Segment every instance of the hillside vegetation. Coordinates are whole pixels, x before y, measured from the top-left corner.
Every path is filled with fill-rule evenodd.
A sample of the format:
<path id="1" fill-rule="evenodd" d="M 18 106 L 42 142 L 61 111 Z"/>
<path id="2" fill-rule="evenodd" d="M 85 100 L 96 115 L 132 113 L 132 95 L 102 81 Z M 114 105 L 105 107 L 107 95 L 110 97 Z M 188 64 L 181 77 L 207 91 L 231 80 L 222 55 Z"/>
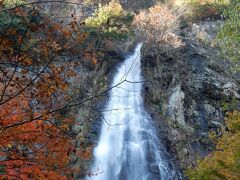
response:
<path id="1" fill-rule="evenodd" d="M 99 1 L 95 0 L 46 2 L 42 1 L 12 0 L 1 0 L 0 5 L 0 179 L 79 179 L 87 175 L 92 159 L 92 151 L 96 142 L 98 132 L 92 128 L 97 126 L 96 120 L 103 115 L 97 105 L 106 99 L 106 95 L 110 89 L 109 85 L 109 77 L 114 70 L 115 66 L 138 41 L 144 41 L 143 52 L 147 57 L 143 64 L 145 68 L 144 75 L 149 75 L 150 88 L 146 87 L 143 92 L 150 94 L 147 100 L 151 107 L 157 109 L 157 117 L 163 116 L 165 99 L 173 90 L 181 91 L 186 84 L 190 82 L 187 75 L 196 73 L 201 78 L 204 73 L 198 74 L 202 66 L 201 62 L 193 62 L 200 67 L 193 73 L 188 71 L 191 64 L 181 60 L 187 57 L 183 47 L 203 47 L 198 54 L 205 56 L 205 49 L 214 49 L 216 53 L 211 68 L 227 76 L 235 78 L 233 82 L 238 82 L 237 76 L 239 72 L 240 54 L 240 4 L 239 0 L 173 0 L 169 1 L 145 0 L 123 0 Z M 185 123 L 179 124 L 178 122 L 170 123 L 169 117 L 165 118 L 169 122 L 167 131 L 175 129 L 172 140 L 177 140 L 179 144 L 171 144 L 175 151 L 171 152 L 180 168 L 186 170 L 186 175 L 191 179 L 240 179 L 240 151 L 239 147 L 240 129 L 239 96 L 233 87 L 229 96 L 225 97 L 220 96 L 212 100 L 213 104 L 222 104 L 221 111 L 228 112 L 219 136 L 212 133 L 205 140 L 216 146 L 207 156 L 196 162 L 192 154 L 181 148 L 187 144 L 191 133 L 199 131 L 199 127 L 190 128 Z M 189 35 L 191 30 L 200 22 L 210 21 L 220 20 L 221 24 L 210 44 Z M 207 90 L 206 97 L 211 96 L 222 89 L 210 83 Z M 222 70 L 217 66 L 225 63 L 232 68 Z M 185 83 L 181 87 L 171 88 L 183 79 Z M 185 134 L 180 139 L 176 139 L 179 130 Z M 218 90 L 211 94 L 211 86 Z M 178 74 L 185 75 L 177 79 Z M 164 70 L 166 64 L 171 66 Z M 196 57 L 194 53 L 188 56 Z"/>

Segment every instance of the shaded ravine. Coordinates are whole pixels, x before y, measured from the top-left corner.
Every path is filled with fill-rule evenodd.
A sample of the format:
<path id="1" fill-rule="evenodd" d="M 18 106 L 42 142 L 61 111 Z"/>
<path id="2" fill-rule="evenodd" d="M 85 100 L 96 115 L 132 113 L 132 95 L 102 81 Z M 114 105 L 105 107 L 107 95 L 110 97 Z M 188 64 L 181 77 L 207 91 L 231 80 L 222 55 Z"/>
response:
<path id="1" fill-rule="evenodd" d="M 140 51 L 143 44 L 138 44 L 133 54 L 127 58 L 125 60 L 119 67 L 111 85 L 113 88 L 110 93 L 110 98 L 103 112 L 102 127 L 98 144 L 94 150 L 94 163 L 91 169 L 91 176 L 89 176 L 85 179 L 98 180 L 133 180 L 176 179 L 180 179 L 180 177 L 173 167 L 165 150 L 156 134 L 151 118 L 144 109 L 144 103 L 141 95 L 143 79 L 141 73 L 141 62 Z"/>

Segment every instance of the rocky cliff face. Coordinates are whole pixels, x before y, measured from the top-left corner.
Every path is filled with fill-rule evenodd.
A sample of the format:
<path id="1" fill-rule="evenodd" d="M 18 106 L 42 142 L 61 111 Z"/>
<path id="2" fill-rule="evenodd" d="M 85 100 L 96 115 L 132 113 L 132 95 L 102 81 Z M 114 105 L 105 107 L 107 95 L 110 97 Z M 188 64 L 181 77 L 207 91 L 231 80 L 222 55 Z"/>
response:
<path id="1" fill-rule="evenodd" d="M 215 132 L 220 135 L 224 127 L 224 114 L 229 105 L 239 108 L 239 81 L 233 76 L 228 73 L 227 66 L 224 62 L 217 58 L 217 50 L 213 47 L 199 42 L 193 32 L 193 28 L 199 27 L 203 28 L 203 23 L 200 25 L 195 25 L 192 29 L 184 30 L 183 46 L 171 53 L 151 54 L 151 50 L 146 47 L 143 50 L 142 64 L 144 72 L 144 76 L 146 80 L 144 93 L 146 106 L 156 123 L 159 134 L 165 143 L 168 151 L 178 163 L 181 169 L 185 169 L 189 165 L 193 164 L 198 156 L 202 157 L 208 154 L 214 147 L 208 136 L 208 132 Z M 205 29 L 205 33 L 210 40 L 212 35 Z"/>

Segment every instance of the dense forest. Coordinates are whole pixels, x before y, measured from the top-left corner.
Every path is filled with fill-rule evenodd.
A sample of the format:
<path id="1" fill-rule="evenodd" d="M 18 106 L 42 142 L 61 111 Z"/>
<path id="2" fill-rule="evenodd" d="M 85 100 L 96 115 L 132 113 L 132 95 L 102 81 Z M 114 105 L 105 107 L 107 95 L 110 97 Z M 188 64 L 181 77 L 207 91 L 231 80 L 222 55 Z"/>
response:
<path id="1" fill-rule="evenodd" d="M 141 65 L 143 80 L 141 94 L 143 98 L 144 108 L 152 119 L 157 136 L 180 175 L 168 179 L 213 180 L 240 180 L 240 0 L 234 0 L 47 0 L 0 0 L 0 179 L 8 180 L 29 179 L 82 179 L 94 177 L 100 180 L 110 180 L 98 177 L 103 171 L 93 171 L 91 167 L 94 161 L 94 150 L 98 143 L 102 126 L 112 127 L 111 120 L 105 119 L 103 108 L 109 100 L 110 92 L 122 84 L 110 85 L 118 67 L 131 54 L 138 43 L 143 43 L 141 50 Z M 150 165 L 149 171 L 155 176 L 148 176 L 150 180 L 159 179 L 154 165 Z M 129 180 L 126 175 L 119 180 Z M 140 82 L 131 82 L 125 79 L 128 83 L 137 84 Z M 134 179 L 148 179 L 141 177 L 134 177 Z"/>

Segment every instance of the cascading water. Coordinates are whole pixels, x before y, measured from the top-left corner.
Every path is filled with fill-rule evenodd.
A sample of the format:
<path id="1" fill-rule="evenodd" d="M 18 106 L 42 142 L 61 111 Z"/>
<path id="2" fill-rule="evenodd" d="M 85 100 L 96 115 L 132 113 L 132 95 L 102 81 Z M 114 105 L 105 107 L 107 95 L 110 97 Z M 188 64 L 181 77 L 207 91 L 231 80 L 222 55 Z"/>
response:
<path id="1" fill-rule="evenodd" d="M 103 118 L 101 133 L 99 142 L 94 151 L 94 163 L 91 171 L 95 174 L 86 178 L 88 179 L 95 180 L 148 180 L 161 179 L 165 180 L 170 179 L 178 179 L 175 172 L 171 166 L 157 136 L 150 117 L 144 109 L 143 100 L 141 96 L 142 83 L 140 53 L 142 44 L 139 44 L 132 55 L 126 59 L 117 71 L 112 83 L 112 87 L 109 101 L 103 112 Z"/>

